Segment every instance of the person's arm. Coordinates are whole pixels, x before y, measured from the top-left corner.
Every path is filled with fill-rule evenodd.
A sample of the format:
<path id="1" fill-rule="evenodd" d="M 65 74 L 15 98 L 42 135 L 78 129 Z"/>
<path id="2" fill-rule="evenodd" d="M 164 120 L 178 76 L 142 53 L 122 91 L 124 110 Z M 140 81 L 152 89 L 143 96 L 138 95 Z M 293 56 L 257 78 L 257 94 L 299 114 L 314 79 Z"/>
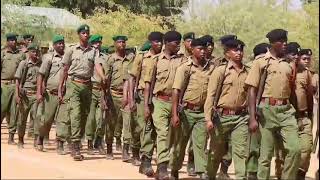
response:
<path id="1" fill-rule="evenodd" d="M 254 133 L 257 129 L 258 127 L 258 123 L 256 117 L 256 102 L 257 96 L 256 98 L 257 92 L 257 88 L 252 86 L 249 86 L 248 91 L 248 97 L 249 113 L 250 117 L 249 122 L 249 130 Z"/>
<path id="2" fill-rule="evenodd" d="M 178 89 L 173 89 L 172 98 L 172 120 L 171 120 L 173 128 L 174 127 L 178 127 L 180 123 L 179 115 L 178 112 L 179 98 L 180 94 L 180 90 Z"/>
<path id="3" fill-rule="evenodd" d="M 130 107 L 130 108 L 132 111 L 136 102 L 135 103 L 134 92 L 135 83 L 137 83 L 135 77 L 135 75 L 134 77 L 131 73 L 129 76 L 130 76 L 128 82 L 128 99 Z"/>
<path id="4" fill-rule="evenodd" d="M 15 77 L 16 81 L 15 79 L 15 93 L 16 91 L 15 96 L 16 94 L 15 99 L 17 104 L 20 104 L 21 102 L 21 91 L 20 87 L 21 79 L 23 75 L 23 68 L 25 65 L 24 61 L 21 61 L 19 64 L 14 77 Z M 25 71 L 24 73 L 26 73 Z"/>
<path id="5" fill-rule="evenodd" d="M 59 102 L 62 103 L 63 99 L 64 96 L 66 92 L 65 91 L 65 84 L 68 77 L 68 73 L 70 66 L 72 62 L 72 50 L 67 50 L 63 57 L 62 61 L 63 67 L 60 75 L 58 89 L 58 94 Z"/>
<path id="6" fill-rule="evenodd" d="M 126 107 L 128 104 L 129 86 L 128 80 L 125 80 L 123 86 L 123 91 L 122 104 L 122 108 L 126 108 Z"/>
<path id="7" fill-rule="evenodd" d="M 144 75 L 143 79 L 145 83 L 144 94 L 144 111 L 145 119 L 147 122 L 150 118 L 151 114 L 151 108 L 148 103 L 149 102 L 149 98 L 152 98 L 151 94 L 152 94 L 151 86 L 152 74 L 154 67 L 154 63 L 151 62 L 153 61 L 148 61 L 148 63 L 146 63 L 145 71 L 146 71 L 145 75 Z"/>

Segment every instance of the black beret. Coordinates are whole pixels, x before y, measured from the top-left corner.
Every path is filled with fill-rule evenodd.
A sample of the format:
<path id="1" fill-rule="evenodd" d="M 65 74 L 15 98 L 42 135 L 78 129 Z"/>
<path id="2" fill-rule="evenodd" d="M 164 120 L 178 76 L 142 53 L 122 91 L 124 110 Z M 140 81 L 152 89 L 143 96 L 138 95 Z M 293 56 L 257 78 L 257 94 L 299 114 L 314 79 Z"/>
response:
<path id="1" fill-rule="evenodd" d="M 224 45 L 226 49 L 233 48 L 238 48 L 242 50 L 245 45 L 244 42 L 243 42 L 240 40 L 235 39 L 231 39 L 227 41 L 224 43 Z"/>
<path id="2" fill-rule="evenodd" d="M 213 39 L 213 37 L 209 35 L 205 35 L 200 38 L 206 43 L 206 46 L 214 44 Z"/>
<path id="3" fill-rule="evenodd" d="M 206 47 L 207 45 L 208 44 L 204 41 L 202 40 L 204 39 L 198 38 L 197 39 L 193 39 L 191 42 L 191 46 L 193 47 L 200 46 Z"/>
<path id="4" fill-rule="evenodd" d="M 165 33 L 163 38 L 165 42 L 180 41 L 181 41 L 182 36 L 181 35 L 179 32 L 175 31 L 169 31 Z"/>
<path id="5" fill-rule="evenodd" d="M 270 44 L 271 43 L 273 43 L 278 41 L 285 40 L 285 41 L 287 40 L 287 36 L 288 32 L 286 30 L 280 29 L 275 29 L 271 31 L 265 36 L 269 39 Z"/>
<path id="6" fill-rule="evenodd" d="M 6 34 L 7 41 L 12 40 L 17 40 L 17 37 L 18 35 L 14 33 L 10 33 Z"/>
<path id="7" fill-rule="evenodd" d="M 162 43 L 163 39 L 163 35 L 164 37 L 163 33 L 155 31 L 156 32 L 151 32 L 148 36 L 148 40 L 151 41 L 161 41 Z"/>
<path id="8" fill-rule="evenodd" d="M 34 36 L 35 35 L 29 34 L 25 34 L 22 36 L 24 40 L 25 39 L 32 38 L 33 40 Z"/>
<path id="9" fill-rule="evenodd" d="M 254 57 L 258 56 L 258 55 L 266 53 L 271 46 L 270 44 L 266 43 L 259 43 L 261 44 L 257 44 L 254 48 L 253 51 Z"/>
<path id="10" fill-rule="evenodd" d="M 223 44 L 224 46 L 224 43 L 228 41 L 229 40 L 236 40 L 237 38 L 237 36 L 235 35 L 225 35 L 223 36 L 219 39 L 222 45 Z"/>
<path id="11" fill-rule="evenodd" d="M 310 49 L 301 49 L 298 53 L 299 56 L 306 55 L 310 55 L 311 57 L 312 53 L 312 50 Z"/>
<path id="12" fill-rule="evenodd" d="M 189 32 L 183 35 L 183 40 L 190 39 L 195 39 L 195 33 L 193 32 Z"/>
<path id="13" fill-rule="evenodd" d="M 297 54 L 299 51 L 301 47 L 297 42 L 291 42 L 287 44 L 286 51 L 287 54 L 292 53 Z"/>

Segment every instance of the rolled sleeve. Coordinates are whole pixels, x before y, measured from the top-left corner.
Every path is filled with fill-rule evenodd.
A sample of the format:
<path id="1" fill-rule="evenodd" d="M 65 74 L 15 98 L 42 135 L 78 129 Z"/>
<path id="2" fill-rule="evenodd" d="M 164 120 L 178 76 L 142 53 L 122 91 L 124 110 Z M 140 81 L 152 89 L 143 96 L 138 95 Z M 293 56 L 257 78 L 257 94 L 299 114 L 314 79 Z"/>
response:
<path id="1" fill-rule="evenodd" d="M 251 86 L 256 87 L 256 89 L 259 85 L 261 71 L 261 67 L 259 61 L 260 60 L 255 60 L 252 64 L 252 66 L 245 81 L 245 84 Z"/>
<path id="2" fill-rule="evenodd" d="M 219 82 L 221 78 L 221 73 L 219 69 L 220 68 L 218 68 L 214 70 L 209 79 L 208 87 L 207 96 L 204 106 L 205 120 L 210 122 L 213 112 L 214 96 L 215 97 L 218 85 Z"/>
<path id="3" fill-rule="evenodd" d="M 186 76 L 185 72 L 186 74 L 185 67 L 183 66 L 179 66 L 181 67 L 178 67 L 176 72 L 173 84 L 173 87 L 171 88 L 175 89 L 182 90 L 184 85 L 185 85 Z"/>
<path id="4" fill-rule="evenodd" d="M 73 51 L 70 47 L 69 49 L 67 49 L 64 55 L 62 60 L 62 64 L 67 65 L 71 65 L 72 61 L 72 55 Z"/>
<path id="5" fill-rule="evenodd" d="M 154 67 L 156 62 L 155 60 L 151 60 L 146 62 L 145 73 L 144 78 L 143 76 L 144 81 L 150 83 L 152 79 L 152 77 L 153 71 L 155 67 Z"/>
<path id="6" fill-rule="evenodd" d="M 141 67 L 140 69 L 142 63 L 143 55 L 143 54 L 136 56 L 135 58 L 129 66 L 129 68 L 128 73 L 133 76 L 137 77 L 139 72 L 141 71 Z"/>
<path id="7" fill-rule="evenodd" d="M 51 63 L 47 56 L 44 56 L 42 59 L 42 63 L 39 69 L 39 74 L 40 74 L 44 75 L 48 73 L 50 64 Z"/>
<path id="8" fill-rule="evenodd" d="M 22 72 L 26 62 L 25 61 L 21 61 L 19 64 L 14 77 L 17 79 L 21 79 L 22 75 Z"/>

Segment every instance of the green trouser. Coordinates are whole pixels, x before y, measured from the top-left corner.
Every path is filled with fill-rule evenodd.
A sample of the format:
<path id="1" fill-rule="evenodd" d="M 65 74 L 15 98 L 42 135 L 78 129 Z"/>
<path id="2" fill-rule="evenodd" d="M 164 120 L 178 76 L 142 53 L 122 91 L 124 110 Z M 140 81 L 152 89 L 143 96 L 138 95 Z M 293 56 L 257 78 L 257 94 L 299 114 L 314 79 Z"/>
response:
<path id="1" fill-rule="evenodd" d="M 261 136 L 260 132 L 256 132 L 256 133 L 249 134 L 249 143 L 250 149 L 249 156 L 247 162 L 247 172 L 254 173 L 256 173 L 258 170 L 258 160 L 260 152 L 260 146 Z"/>
<path id="2" fill-rule="evenodd" d="M 170 158 L 170 148 L 169 148 L 171 143 L 170 140 L 169 131 L 172 127 L 170 126 L 171 112 L 172 103 L 171 102 L 167 102 L 156 98 L 153 98 L 154 111 L 153 111 L 152 115 L 153 121 L 157 135 L 156 144 L 157 142 L 157 164 L 163 163 L 165 162 L 169 162 Z"/>
<path id="3" fill-rule="evenodd" d="M 102 91 L 93 89 L 92 92 L 92 102 L 91 100 L 90 110 L 86 124 L 85 131 L 87 141 L 88 140 L 93 140 L 98 137 L 102 139 L 105 133 L 105 128 L 106 124 L 105 115 L 103 118 L 103 115 L 101 107 L 101 92 Z"/>
<path id="4" fill-rule="evenodd" d="M 120 109 L 122 116 L 123 127 L 122 131 L 123 137 L 123 144 L 129 144 L 129 146 L 132 142 L 132 135 L 131 126 L 133 117 L 133 113 L 131 112 L 127 109 Z"/>
<path id="5" fill-rule="evenodd" d="M 216 127 L 211 133 L 210 146 L 210 150 L 207 167 L 208 171 L 208 177 L 215 179 L 216 175 L 218 169 L 223 155 L 225 155 L 227 150 L 225 144 L 228 140 L 230 135 L 230 141 L 232 148 L 232 159 L 234 160 L 235 174 L 237 179 L 246 179 L 246 164 L 248 145 L 248 122 L 249 116 L 245 114 L 242 115 L 236 115 L 222 116 L 218 119 L 215 119 L 214 123 Z"/>
<path id="6" fill-rule="evenodd" d="M 299 169 L 304 170 L 302 171 L 307 172 L 309 168 L 311 156 L 312 148 L 313 144 L 312 127 L 313 125 L 312 120 L 311 120 L 307 117 L 303 118 L 302 117 L 302 121 L 304 128 L 302 131 L 298 131 L 299 135 L 299 140 L 301 151 L 301 158 L 300 165 Z"/>
<path id="7" fill-rule="evenodd" d="M 230 136 L 230 134 L 225 143 L 226 154 L 222 157 L 222 159 L 221 163 L 223 163 L 225 167 L 229 167 L 231 165 L 232 161 L 232 146 L 230 142 L 231 141 Z"/>
<path id="8" fill-rule="evenodd" d="M 10 120 L 10 108 L 12 107 L 11 104 L 15 104 L 11 102 L 13 101 L 14 103 L 14 96 L 15 88 L 15 84 L 1 84 L 1 125 L 2 123 L 4 118 L 6 117 L 7 124 L 9 124 Z"/>
<path id="9" fill-rule="evenodd" d="M 258 179 L 270 179 L 270 166 L 272 157 L 274 153 L 274 147 L 275 141 L 274 134 L 279 131 L 281 138 L 276 140 L 283 141 L 284 148 L 287 153 L 286 154 L 283 171 L 282 174 L 281 179 L 295 179 L 299 165 L 300 158 L 300 149 L 298 133 L 297 122 L 294 115 L 295 109 L 289 104 L 287 105 L 271 106 L 267 104 L 261 104 L 258 108 L 258 112 L 260 116 L 259 120 L 260 124 L 261 139 L 260 156 L 258 160 L 258 174 L 257 172 Z"/>
<path id="10" fill-rule="evenodd" d="M 151 119 L 146 122 L 145 123 L 144 112 L 144 99 L 142 94 L 139 94 L 140 100 L 141 101 L 137 102 L 137 115 L 138 123 L 139 121 L 142 125 L 141 140 L 141 146 L 140 151 L 142 156 L 146 156 L 149 159 L 151 159 L 153 154 L 156 137 L 155 130 L 152 119 Z"/>
<path id="11" fill-rule="evenodd" d="M 89 114 L 91 101 L 92 97 L 92 85 L 91 83 L 85 84 L 79 83 L 72 81 L 68 80 L 66 84 L 66 92 L 65 99 L 66 101 L 68 114 L 71 122 L 71 135 L 70 140 L 73 142 L 80 142 L 84 131 L 83 122 L 86 122 L 88 114 Z"/>
<path id="12" fill-rule="evenodd" d="M 43 137 L 49 134 L 50 130 L 52 125 L 55 120 L 56 110 L 57 112 L 59 102 L 58 97 L 57 95 L 49 94 L 51 93 L 48 92 L 44 93 L 44 101 L 38 105 L 37 113 L 37 117 L 35 121 L 35 128 L 37 128 L 39 133 L 40 134 L 34 133 L 37 135 L 39 135 Z"/>
<path id="13" fill-rule="evenodd" d="M 106 135 L 105 140 L 106 144 L 112 144 L 114 136 L 117 138 L 119 138 L 121 137 L 121 131 L 120 133 L 120 137 L 119 136 L 119 132 L 116 132 L 119 130 L 115 127 L 119 127 L 119 122 L 123 123 L 122 118 L 122 114 L 120 110 L 121 109 L 121 105 L 122 95 L 112 95 L 112 100 L 111 104 L 109 104 L 110 107 L 109 108 L 107 121 L 106 126 Z M 116 133 L 118 133 L 117 135 L 116 137 Z"/>
<path id="14" fill-rule="evenodd" d="M 203 111 L 184 110 L 184 112 L 180 115 L 180 119 L 181 125 L 180 127 L 174 130 L 178 137 L 176 142 L 174 142 L 173 151 L 171 155 L 170 164 L 172 170 L 180 170 L 182 167 L 185 155 L 186 147 L 191 134 L 191 139 L 193 143 L 193 151 L 194 155 L 195 169 L 196 173 L 201 173 L 206 172 L 207 158 L 205 151 L 206 149 L 206 143 L 207 137 L 206 124 Z"/>
<path id="15" fill-rule="evenodd" d="M 60 141 L 65 142 L 70 139 L 71 135 L 71 125 L 70 112 L 68 111 L 68 107 L 67 102 L 65 99 L 64 102 L 57 107 L 56 124 L 56 139 Z"/>
<path id="16" fill-rule="evenodd" d="M 188 154 L 191 153 L 193 153 L 193 146 L 192 137 L 190 136 L 188 150 Z"/>
<path id="17" fill-rule="evenodd" d="M 117 139 L 121 139 L 123 128 L 123 123 L 122 112 L 120 112 L 121 106 L 122 102 L 121 104 L 121 100 L 120 98 L 120 102 L 119 106 L 116 106 L 120 108 L 118 109 L 120 118 L 118 119 L 117 120 L 115 125 L 114 136 Z M 115 97 L 113 96 L 112 96 L 113 98 Z"/>
<path id="18" fill-rule="evenodd" d="M 23 95 L 21 98 L 21 103 L 16 105 L 15 111 L 12 111 L 10 116 L 14 118 L 11 118 L 9 126 L 9 133 L 13 133 L 13 135 L 16 131 L 17 129 L 18 133 L 19 138 L 20 137 L 24 137 L 26 129 L 27 120 L 29 112 L 30 112 L 30 121 L 34 121 L 35 117 L 36 119 L 36 114 L 38 103 L 37 105 L 36 99 L 36 95 L 34 94 L 32 95 Z M 37 132 L 37 127 L 36 130 Z"/>

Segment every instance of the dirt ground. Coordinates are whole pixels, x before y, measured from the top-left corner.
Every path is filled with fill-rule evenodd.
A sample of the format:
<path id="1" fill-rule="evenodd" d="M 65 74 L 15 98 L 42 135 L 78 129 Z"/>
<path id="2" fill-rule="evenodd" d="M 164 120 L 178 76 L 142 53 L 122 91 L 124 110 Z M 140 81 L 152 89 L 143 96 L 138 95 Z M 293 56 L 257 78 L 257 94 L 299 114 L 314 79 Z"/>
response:
<path id="1" fill-rule="evenodd" d="M 121 152 L 115 151 L 115 160 L 106 160 L 104 156 L 98 155 L 86 155 L 86 144 L 82 152 L 85 158 L 84 161 L 77 162 L 72 159 L 69 154 L 62 156 L 56 154 L 55 147 L 55 126 L 50 133 L 50 138 L 49 145 L 45 145 L 45 152 L 39 152 L 34 149 L 33 150 L 32 141 L 29 137 L 26 140 L 25 148 L 21 150 L 17 148 L 17 146 L 7 144 L 8 132 L 5 122 L 1 126 L 1 179 L 148 179 L 147 177 L 138 173 L 138 168 L 130 164 L 121 161 Z M 316 170 L 319 168 L 318 159 L 316 154 L 312 154 L 310 168 L 307 174 L 308 179 L 314 179 Z M 184 166 L 179 175 L 181 179 L 197 179 L 188 176 L 186 172 L 186 160 Z M 229 170 L 230 177 L 234 178 L 234 174 L 233 163 Z M 271 174 L 274 179 L 274 159 L 272 162 Z M 316 122 L 314 125 L 314 135 L 316 128 Z M 154 170 L 156 169 L 155 162 L 153 161 Z M 15 140 L 17 143 L 17 136 Z"/>

